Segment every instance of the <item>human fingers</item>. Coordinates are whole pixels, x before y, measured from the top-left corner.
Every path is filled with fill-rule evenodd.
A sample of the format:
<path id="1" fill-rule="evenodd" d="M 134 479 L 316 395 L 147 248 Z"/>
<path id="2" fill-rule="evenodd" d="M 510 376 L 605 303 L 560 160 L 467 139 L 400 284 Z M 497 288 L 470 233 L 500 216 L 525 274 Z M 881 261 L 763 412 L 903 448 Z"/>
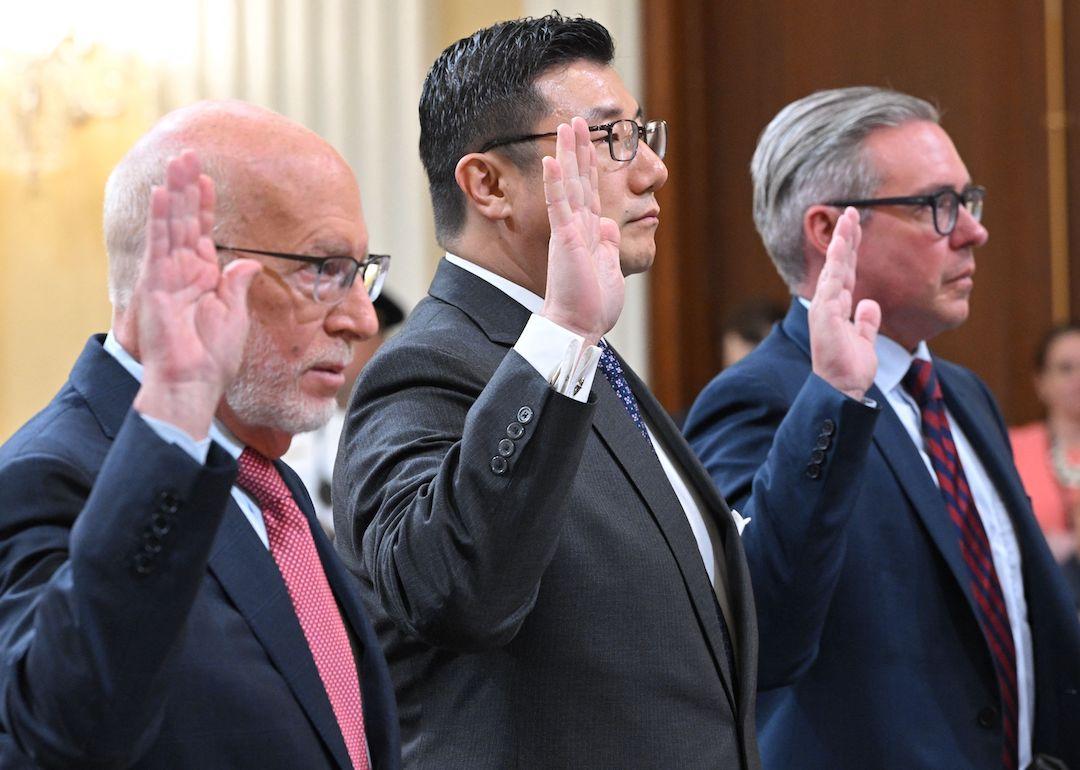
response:
<path id="1" fill-rule="evenodd" d="M 577 139 L 575 129 L 570 124 L 560 124 L 557 129 L 556 158 L 561 167 L 563 184 L 568 202 L 572 209 L 579 209 L 584 201 L 584 193 L 581 184 L 577 152 Z"/>
<path id="2" fill-rule="evenodd" d="M 544 189 L 550 224 L 553 230 L 569 223 L 572 219 L 572 212 L 567 197 L 563 177 L 563 168 L 556 159 L 546 155 L 542 160 Z"/>
<path id="3" fill-rule="evenodd" d="M 857 305 L 854 316 L 854 325 L 857 334 L 871 343 L 875 341 L 881 322 L 881 312 L 880 305 L 875 300 L 864 298 Z"/>

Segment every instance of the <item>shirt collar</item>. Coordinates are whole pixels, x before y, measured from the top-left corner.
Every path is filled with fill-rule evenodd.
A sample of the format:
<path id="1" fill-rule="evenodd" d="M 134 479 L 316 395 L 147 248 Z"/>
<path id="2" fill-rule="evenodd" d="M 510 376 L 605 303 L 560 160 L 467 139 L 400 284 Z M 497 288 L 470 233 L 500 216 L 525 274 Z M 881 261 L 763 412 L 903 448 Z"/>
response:
<path id="1" fill-rule="evenodd" d="M 533 313 L 539 313 L 543 306 L 543 298 L 497 274 L 459 256 L 446 252 L 445 257 L 449 262 L 475 275 L 501 291 Z"/>
<path id="2" fill-rule="evenodd" d="M 118 342 L 111 329 L 106 336 L 103 346 L 104 350 L 114 358 L 137 382 L 141 383 L 143 374 L 143 365 L 139 362 Z M 209 429 L 209 437 L 217 443 L 235 459 L 237 460 L 245 447 L 236 438 L 218 419 L 214 418 Z"/>

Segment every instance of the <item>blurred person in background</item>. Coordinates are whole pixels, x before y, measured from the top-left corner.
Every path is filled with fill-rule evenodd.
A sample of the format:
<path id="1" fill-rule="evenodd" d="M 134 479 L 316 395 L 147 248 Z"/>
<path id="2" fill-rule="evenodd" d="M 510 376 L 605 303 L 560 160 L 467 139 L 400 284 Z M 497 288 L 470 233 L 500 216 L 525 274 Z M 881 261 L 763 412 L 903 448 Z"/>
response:
<path id="1" fill-rule="evenodd" d="M 740 302 L 727 314 L 721 336 L 721 368 L 725 369 L 745 357 L 769 334 L 774 324 L 782 320 L 785 314 L 785 308 L 778 304 L 764 297 L 757 297 Z"/>
<path id="2" fill-rule="evenodd" d="M 1009 433 L 1018 470 L 1032 502 L 1034 512 L 1056 558 L 1062 563 L 1071 562 L 1073 566 L 1072 581 L 1074 591 L 1080 590 L 1080 583 L 1076 570 L 1080 516 L 1080 322 L 1072 321 L 1051 328 L 1037 348 L 1035 383 L 1037 393 L 1046 409 L 1046 419 L 1010 429 Z"/>

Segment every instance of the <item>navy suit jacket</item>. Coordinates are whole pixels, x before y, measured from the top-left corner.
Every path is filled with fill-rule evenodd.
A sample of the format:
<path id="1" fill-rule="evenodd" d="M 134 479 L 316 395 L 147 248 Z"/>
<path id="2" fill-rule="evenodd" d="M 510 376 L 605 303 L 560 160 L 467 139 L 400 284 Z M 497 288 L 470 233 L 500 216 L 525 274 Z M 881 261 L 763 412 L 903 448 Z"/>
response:
<path id="1" fill-rule="evenodd" d="M 154 768 L 351 768 L 341 734 L 286 589 L 271 556 L 229 494 L 237 471 L 235 460 L 214 444 L 204 466 L 157 436 L 131 408 L 138 383 L 92 337 L 58 396 L 0 449 L 0 484 L 4 502 L 0 514 L 0 763 L 1 767 Z M 276 464 L 309 519 L 324 569 L 352 638 L 360 677 L 369 750 L 375 768 L 397 768 L 400 762 L 397 718 L 387 668 L 353 583 L 316 523 L 308 496 L 293 472 L 280 463 Z"/>
<path id="2" fill-rule="evenodd" d="M 978 625 L 957 538 L 940 494 L 904 427 L 876 386 L 867 395 L 882 406 L 875 410 L 843 396 L 811 373 L 807 311 L 796 300 L 785 318 L 753 354 L 714 379 L 697 399 L 686 424 L 686 434 L 726 498 L 752 520 L 742 535 L 751 570 L 760 630 L 758 721 L 760 747 L 765 768 L 922 768 L 998 768 L 1002 740 L 999 697 L 989 651 Z M 948 408 L 968 437 L 1010 513 L 1022 556 L 1024 584 L 1034 648 L 1035 698 L 1033 749 L 1080 767 L 1080 630 L 1065 584 L 1039 530 L 1015 468 L 1002 418 L 988 389 L 972 372 L 940 359 L 934 359 Z"/>

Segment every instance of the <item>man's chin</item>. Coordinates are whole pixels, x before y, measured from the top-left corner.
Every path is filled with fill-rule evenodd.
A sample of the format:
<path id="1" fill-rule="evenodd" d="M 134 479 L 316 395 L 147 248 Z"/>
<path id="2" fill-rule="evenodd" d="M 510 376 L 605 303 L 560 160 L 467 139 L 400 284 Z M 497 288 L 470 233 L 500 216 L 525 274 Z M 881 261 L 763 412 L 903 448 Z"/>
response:
<path id="1" fill-rule="evenodd" d="M 655 247 L 648 249 L 637 249 L 630 251 L 624 250 L 620 252 L 620 262 L 621 270 L 624 276 L 628 276 L 645 272 L 649 270 L 653 263 L 655 255 Z"/>

